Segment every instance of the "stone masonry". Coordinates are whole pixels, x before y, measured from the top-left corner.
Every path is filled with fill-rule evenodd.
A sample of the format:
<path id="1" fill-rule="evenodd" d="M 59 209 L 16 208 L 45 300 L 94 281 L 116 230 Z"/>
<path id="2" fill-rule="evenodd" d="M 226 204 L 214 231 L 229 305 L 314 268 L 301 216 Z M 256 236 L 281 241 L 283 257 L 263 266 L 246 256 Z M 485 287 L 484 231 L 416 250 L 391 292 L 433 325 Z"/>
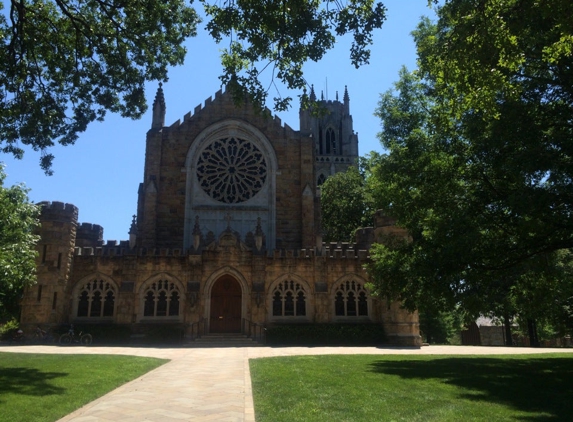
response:
<path id="1" fill-rule="evenodd" d="M 37 285 L 27 290 L 22 305 L 22 324 L 99 323 L 127 325 L 136 331 L 138 325 L 159 323 L 179 325 L 188 334 L 192 324 L 204 320 L 209 332 L 236 332 L 238 318 L 259 324 L 356 322 L 383 324 L 390 341 L 395 344 L 420 346 L 417 315 L 406 312 L 396 303 L 389 304 L 367 293 L 368 276 L 363 267 L 369 261 L 368 250 L 372 242 L 389 233 L 405 236 L 389 220 L 379 213 L 376 227 L 358 230 L 356 242 L 324 244 L 321 240 L 319 186 L 324 178 L 355 163 L 358 153 L 358 139 L 352 128 L 348 93 L 345 89 L 344 101 L 321 101 L 329 113 L 317 118 L 308 110 L 301 110 L 301 131 L 294 130 L 266 112 L 258 112 L 248 104 L 236 105 L 229 94 L 221 91 L 171 126 L 165 127 L 165 100 L 160 87 L 154 103 L 152 127 L 147 135 L 143 180 L 139 187 L 137 215 L 131 228 L 129 241 L 103 241 L 103 228 L 97 224 L 79 223 L 76 206 L 59 202 L 42 202 Z"/>

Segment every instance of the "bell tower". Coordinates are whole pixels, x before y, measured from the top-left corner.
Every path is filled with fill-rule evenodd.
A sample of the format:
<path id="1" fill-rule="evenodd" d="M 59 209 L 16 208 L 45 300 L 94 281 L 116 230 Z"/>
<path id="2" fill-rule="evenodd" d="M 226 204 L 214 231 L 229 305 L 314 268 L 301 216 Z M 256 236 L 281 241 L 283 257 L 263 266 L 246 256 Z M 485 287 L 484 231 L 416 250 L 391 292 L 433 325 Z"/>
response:
<path id="1" fill-rule="evenodd" d="M 358 135 L 354 132 L 352 117 L 350 113 L 350 103 L 347 87 L 345 86 L 343 101 L 339 101 L 338 92 L 334 101 L 325 99 L 322 92 L 320 100 L 317 100 L 313 85 L 309 97 L 311 104 L 316 104 L 308 109 L 300 111 L 300 129 L 302 134 L 313 138 L 315 149 L 315 174 L 317 187 L 321 185 L 328 177 L 338 172 L 345 171 L 351 166 L 356 164 L 358 156 Z"/>

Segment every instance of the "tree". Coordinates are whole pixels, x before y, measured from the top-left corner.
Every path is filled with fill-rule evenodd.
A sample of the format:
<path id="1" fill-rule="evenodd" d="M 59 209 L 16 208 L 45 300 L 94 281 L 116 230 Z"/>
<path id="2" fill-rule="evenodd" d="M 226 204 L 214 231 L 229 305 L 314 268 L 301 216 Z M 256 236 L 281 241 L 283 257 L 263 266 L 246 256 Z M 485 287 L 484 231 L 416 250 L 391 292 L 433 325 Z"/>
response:
<path id="1" fill-rule="evenodd" d="M 433 312 L 425 309 L 426 310 L 419 310 L 420 331 L 424 341 L 430 344 L 451 344 L 457 341 L 463 326 L 463 314 L 457 309 L 450 311 L 444 311 L 442 310 Z"/>
<path id="2" fill-rule="evenodd" d="M 399 298 L 411 309 L 430 306 L 448 310 L 460 304 L 470 315 L 493 313 L 499 316 L 537 318 L 557 303 L 546 287 L 552 282 L 554 291 L 563 293 L 562 304 L 571 299 L 571 279 L 565 272 L 556 277 L 559 256 L 573 248 L 572 214 L 573 204 L 572 130 L 573 98 L 573 26 L 569 20 L 573 6 L 569 1 L 541 2 L 524 2 L 512 0 L 449 0 L 439 9 L 437 25 L 424 19 L 414 33 L 418 51 L 419 70 L 413 73 L 402 71 L 395 91 L 382 95 L 377 112 L 385 127 L 379 139 L 388 151 L 374 173 L 383 183 L 381 195 L 383 208 L 411 233 L 411 241 L 395 241 L 391 247 L 380 245 L 374 249 L 371 270 L 380 293 Z"/>
<path id="3" fill-rule="evenodd" d="M 371 171 L 380 156 L 377 152 L 372 152 L 364 157 L 359 158 L 358 167 L 351 166 L 346 172 L 339 172 L 329 177 L 321 186 L 321 206 L 322 226 L 325 241 L 340 241 L 353 242 L 355 230 L 359 228 L 372 226 L 374 213 L 376 209 L 374 192 L 377 190 L 371 185 L 378 181 L 371 178 Z"/>
<path id="4" fill-rule="evenodd" d="M 1 151 L 22 159 L 24 145 L 42 152 L 40 165 L 49 175 L 54 156 L 49 152 L 55 142 L 65 145 L 73 144 L 92 121 L 103 120 L 108 111 L 118 113 L 125 117 L 138 118 L 147 110 L 143 85 L 148 81 L 166 81 L 168 67 L 182 64 L 186 52 L 182 41 L 195 34 L 199 18 L 195 10 L 183 0 L 94 0 L 85 2 L 77 0 L 11 0 L 5 13 L 0 14 L 0 127 Z M 308 60 L 319 60 L 335 43 L 336 36 L 352 33 L 355 39 L 351 49 L 351 61 L 357 66 L 368 62 L 369 50 L 373 31 L 381 26 L 385 18 L 385 7 L 370 0 L 357 0 L 346 4 L 329 1 L 290 0 L 274 1 L 247 0 L 210 3 L 203 0 L 209 33 L 219 42 L 229 38 L 230 44 L 222 58 L 223 68 L 221 82 L 231 86 L 237 98 L 247 93 L 254 104 L 263 105 L 267 94 L 260 81 L 262 71 L 268 67 L 272 69 L 271 80 L 278 79 L 290 88 L 302 88 L 305 83 L 301 66 Z M 289 97 L 275 99 L 276 108 L 283 109 L 291 102 Z"/>
<path id="5" fill-rule="evenodd" d="M 17 185 L 7 188 L 3 184 L 6 176 L 2 167 L 0 165 L 0 319 L 19 316 L 19 303 L 24 287 L 35 282 L 35 259 L 37 254 L 35 247 L 39 237 L 33 234 L 38 225 L 39 207 L 29 202 L 27 195 L 28 190 L 23 185 Z"/>

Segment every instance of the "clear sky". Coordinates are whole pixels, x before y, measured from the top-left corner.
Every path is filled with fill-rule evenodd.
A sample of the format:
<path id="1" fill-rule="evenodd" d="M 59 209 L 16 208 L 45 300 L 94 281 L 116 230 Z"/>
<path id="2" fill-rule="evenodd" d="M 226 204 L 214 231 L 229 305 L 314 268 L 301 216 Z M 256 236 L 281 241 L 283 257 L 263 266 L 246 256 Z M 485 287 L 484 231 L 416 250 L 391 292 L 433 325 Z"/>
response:
<path id="1" fill-rule="evenodd" d="M 55 158 L 53 166 L 54 176 L 45 176 L 39 165 L 39 153 L 28 150 L 21 161 L 0 153 L 0 161 L 4 162 L 7 175 L 6 187 L 21 182 L 31 189 L 29 196 L 32 201 L 58 201 L 75 204 L 79 209 L 79 221 L 103 225 L 105 240 L 127 240 L 132 215 L 136 213 L 138 185 L 142 182 L 146 134 L 151 126 L 151 107 L 157 88 L 156 84 L 148 84 L 146 93 L 150 108 L 141 120 L 135 121 L 108 114 L 103 123 L 94 122 L 73 146 L 52 148 Z M 314 87 L 318 97 L 322 90 L 326 98 L 334 101 L 337 90 L 341 99 L 347 85 L 354 128 L 358 135 L 360 156 L 373 150 L 382 151 L 376 136 L 381 128 L 379 119 L 373 116 L 380 94 L 388 90 L 397 79 L 399 69 L 404 65 L 410 69 L 416 68 L 415 48 L 410 34 L 422 16 L 435 16 L 425 0 L 382 0 L 387 8 L 387 20 L 375 36 L 370 63 L 357 70 L 350 63 L 349 54 L 350 38 L 342 39 L 322 61 L 305 65 L 305 77 Z M 219 57 L 221 47 L 213 42 L 201 25 L 198 30 L 198 36 L 187 41 L 188 54 L 184 66 L 171 69 L 169 82 L 164 85 L 166 105 L 166 123 L 168 127 L 222 88 L 218 79 L 221 72 Z M 277 115 L 295 130 L 299 129 L 297 93 L 282 89 L 281 95 L 294 97 L 292 110 Z M 269 97 L 275 96 L 275 92 L 271 91 Z"/>

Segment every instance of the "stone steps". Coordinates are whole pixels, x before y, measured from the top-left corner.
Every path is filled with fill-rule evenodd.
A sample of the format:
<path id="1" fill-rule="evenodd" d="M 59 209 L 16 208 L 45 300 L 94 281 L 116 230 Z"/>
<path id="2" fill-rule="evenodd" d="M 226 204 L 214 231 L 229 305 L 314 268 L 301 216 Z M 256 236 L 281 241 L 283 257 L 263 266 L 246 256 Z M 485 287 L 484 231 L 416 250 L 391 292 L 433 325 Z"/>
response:
<path id="1" fill-rule="evenodd" d="M 216 333 L 218 334 L 206 334 L 190 342 L 190 347 L 205 348 L 232 347 L 258 347 L 262 346 L 260 343 L 242 334 L 228 334 L 224 333 L 222 334 Z"/>

